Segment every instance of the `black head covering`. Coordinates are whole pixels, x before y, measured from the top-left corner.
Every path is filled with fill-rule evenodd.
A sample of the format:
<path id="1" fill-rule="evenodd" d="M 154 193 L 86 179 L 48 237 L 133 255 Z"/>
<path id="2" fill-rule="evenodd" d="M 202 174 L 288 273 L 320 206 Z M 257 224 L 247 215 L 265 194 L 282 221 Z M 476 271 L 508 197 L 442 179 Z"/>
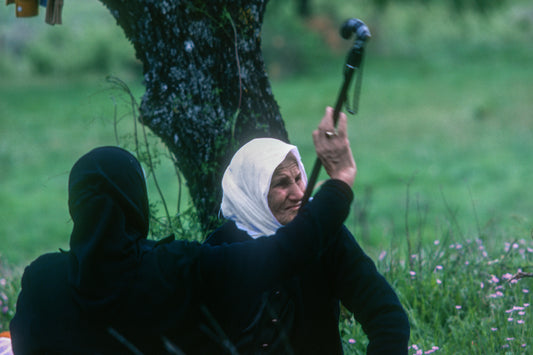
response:
<path id="1" fill-rule="evenodd" d="M 88 311 L 97 310 L 104 311 L 118 299 L 130 282 L 141 256 L 139 242 L 146 238 L 149 228 L 149 207 L 145 180 L 142 168 L 134 156 L 121 148 L 113 147 L 101 147 L 91 151 L 79 159 L 72 168 L 69 179 L 69 211 L 74 224 L 70 240 L 71 249 L 68 270 L 68 281 L 74 290 L 75 297 L 83 308 Z"/>

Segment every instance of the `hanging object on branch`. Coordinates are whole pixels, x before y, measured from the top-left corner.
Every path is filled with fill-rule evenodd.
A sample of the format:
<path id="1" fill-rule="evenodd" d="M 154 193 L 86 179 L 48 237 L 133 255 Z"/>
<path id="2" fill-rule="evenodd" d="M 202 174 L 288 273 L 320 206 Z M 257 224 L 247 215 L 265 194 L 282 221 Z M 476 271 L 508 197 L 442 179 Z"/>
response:
<path id="1" fill-rule="evenodd" d="M 16 17 L 22 18 L 33 17 L 38 16 L 39 12 L 39 6 L 46 7 L 45 22 L 51 25 L 62 24 L 62 18 L 63 0 L 6 0 L 6 5 L 15 4 L 15 9 Z"/>
<path id="2" fill-rule="evenodd" d="M 46 11 L 45 22 L 51 25 L 60 24 L 62 24 L 62 16 L 63 0 L 48 0 L 46 6 Z"/>
<path id="3" fill-rule="evenodd" d="M 16 0 L 15 3 L 16 13 L 16 17 L 33 17 L 38 15 L 39 13 L 39 0 Z"/>

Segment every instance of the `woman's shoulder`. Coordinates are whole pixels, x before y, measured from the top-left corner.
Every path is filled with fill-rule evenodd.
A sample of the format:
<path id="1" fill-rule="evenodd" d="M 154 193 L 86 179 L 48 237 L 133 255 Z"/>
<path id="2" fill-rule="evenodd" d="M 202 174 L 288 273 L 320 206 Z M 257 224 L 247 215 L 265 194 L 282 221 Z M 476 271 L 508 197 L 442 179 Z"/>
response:
<path id="1" fill-rule="evenodd" d="M 68 260 L 69 254 L 59 252 L 45 254 L 40 256 L 29 265 L 25 269 L 21 279 L 21 290 L 17 308 L 17 312 L 24 308 L 28 303 L 32 303 L 44 304 L 52 299 L 54 304 L 59 303 L 58 298 L 60 294 L 64 291 L 67 283 L 66 280 Z"/>
<path id="2" fill-rule="evenodd" d="M 233 221 L 228 221 L 218 228 L 209 235 L 204 243 L 204 244 L 215 245 L 220 245 L 226 243 L 226 244 L 238 242 L 242 242 L 253 239 L 244 231 L 239 229 Z"/>
<path id="3" fill-rule="evenodd" d="M 68 253 L 61 251 L 59 252 L 47 253 L 42 255 L 38 257 L 27 266 L 24 272 L 25 274 L 30 273 L 47 273 L 54 269 L 65 269 L 68 258 Z"/>

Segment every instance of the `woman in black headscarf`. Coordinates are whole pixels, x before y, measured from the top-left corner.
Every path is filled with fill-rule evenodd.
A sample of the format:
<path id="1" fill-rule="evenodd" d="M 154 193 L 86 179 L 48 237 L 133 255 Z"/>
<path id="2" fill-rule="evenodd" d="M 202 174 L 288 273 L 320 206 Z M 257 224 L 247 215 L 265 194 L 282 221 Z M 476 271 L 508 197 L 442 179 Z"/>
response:
<path id="1" fill-rule="evenodd" d="M 317 152 L 325 164 L 334 166 L 332 176 L 352 176 L 327 182 L 293 222 L 282 228 L 272 238 L 215 247 L 180 241 L 157 244 L 146 239 L 149 225 L 148 199 L 143 171 L 137 160 L 126 151 L 115 147 L 97 148 L 79 159 L 72 169 L 69 180 L 69 209 L 74 225 L 70 241 L 70 252 L 44 254 L 26 268 L 14 318 L 10 325 L 14 354 L 68 353 L 89 354 L 146 353 L 196 353 L 221 352 L 230 348 L 208 310 L 210 299 L 230 286 L 244 294 L 255 295 L 271 287 L 279 280 L 289 277 L 310 262 L 324 246 L 330 230 L 340 228 L 348 212 L 352 196 L 351 187 L 356 167 L 337 163 L 346 160 L 346 146 L 326 144 L 321 151 L 317 144 Z M 251 279 L 262 279 L 249 288 Z"/>

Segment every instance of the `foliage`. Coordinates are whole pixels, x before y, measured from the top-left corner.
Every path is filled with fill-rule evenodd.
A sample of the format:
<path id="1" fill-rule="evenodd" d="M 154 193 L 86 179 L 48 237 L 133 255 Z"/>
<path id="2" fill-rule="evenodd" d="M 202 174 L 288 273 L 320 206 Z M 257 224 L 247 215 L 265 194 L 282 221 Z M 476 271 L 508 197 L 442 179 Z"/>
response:
<path id="1" fill-rule="evenodd" d="M 63 24 L 55 26 L 46 25 L 41 16 L 33 18 L 16 18 L 13 11 L 0 11 L 0 72 L 2 76 L 86 76 L 90 74 L 106 75 L 118 71 L 124 75 L 139 75 L 141 71 L 140 63 L 135 59 L 132 47 L 124 38 L 120 29 L 113 25 L 112 17 L 101 5 L 97 7 L 89 2 L 78 1 L 70 6 L 66 6 L 63 11 Z M 15 6 L 9 6 L 7 10 L 12 10 Z"/>
<path id="2" fill-rule="evenodd" d="M 152 182 L 158 194 L 158 199 L 152 199 L 150 206 L 150 234 L 152 238 L 157 240 L 172 234 L 178 235 L 182 239 L 201 241 L 203 235 L 200 222 L 193 206 L 182 208 L 182 198 L 184 186 L 182 175 L 176 167 L 174 155 L 162 144 L 161 139 L 149 131 L 137 114 L 139 107 L 134 94 L 127 84 L 118 77 L 108 76 L 107 80 L 111 85 L 111 91 L 117 96 L 114 100 L 116 106 L 118 101 L 130 107 L 129 113 L 131 126 L 119 125 L 119 120 L 116 109 L 113 119 L 113 125 L 115 134 L 116 144 L 135 153 L 136 157 L 146 169 L 146 177 L 148 182 Z M 178 182 L 177 201 L 176 212 L 171 215 L 169 206 L 158 181 L 157 172 L 162 160 L 171 161 L 174 166 L 175 177 Z"/>
<path id="3" fill-rule="evenodd" d="M 271 1 L 267 9 L 262 29 L 262 50 L 268 69 L 269 75 L 274 78 L 294 76 L 303 74 L 312 75 L 321 72 L 324 68 L 334 57 L 336 53 L 329 50 L 328 39 L 324 37 L 325 32 L 330 33 L 333 28 L 335 38 L 339 37 L 336 23 L 324 16 L 318 21 L 314 21 L 313 18 L 299 19 L 294 18 L 293 3 L 282 1 Z"/>
<path id="4" fill-rule="evenodd" d="M 0 332 L 7 331 L 9 330 L 9 323 L 15 313 L 15 306 L 20 286 L 20 274 L 14 271 L 12 267 L 8 266 L 4 261 L 0 254 Z"/>
<path id="5" fill-rule="evenodd" d="M 505 1 L 497 0 L 450 0 L 446 1 L 424 0 L 397 0 L 396 3 L 413 3 L 417 2 L 429 6 L 435 5 L 435 3 L 441 4 L 443 3 L 450 7 L 455 13 L 460 14 L 468 11 L 472 11 L 484 14 L 497 8 L 505 3 Z M 394 2 L 390 0 L 371 0 L 372 4 L 378 8 L 382 10 L 392 2 Z"/>
<path id="6" fill-rule="evenodd" d="M 271 0 L 268 5 L 262 30 L 262 48 L 270 76 L 302 75 L 321 72 L 327 67 L 333 55 L 342 54 L 346 45 L 338 35 L 338 25 L 348 17 L 359 17 L 368 24 L 375 35 L 369 50 L 392 46 L 395 51 L 414 47 L 405 47 L 405 43 L 395 43 L 396 39 L 409 39 L 411 43 L 419 41 L 410 34 L 415 30 L 418 37 L 433 37 L 433 32 L 444 34 L 450 30 L 468 31 L 477 20 L 491 25 L 493 16 L 513 10 L 506 22 L 496 26 L 506 26 L 508 32 L 521 36 L 520 32 L 531 31 L 533 24 L 531 17 L 531 8 L 525 0 L 450 0 L 446 1 L 426 0 L 408 0 L 396 1 L 380 0 L 366 1 L 318 0 L 310 1 L 311 14 L 304 18 L 297 17 L 294 2 Z M 17 19 L 9 7 L 0 14 L 0 75 L 5 76 L 36 75 L 77 76 L 90 74 L 141 75 L 141 63 L 136 60 L 132 44 L 125 40 L 123 32 L 116 24 L 110 13 L 99 3 L 79 1 L 72 5 L 64 8 L 64 25 L 55 26 L 45 25 L 42 17 L 27 19 Z M 423 25 L 426 22 L 434 22 L 437 26 L 439 21 L 428 21 L 436 14 L 449 25 L 449 29 Z M 476 37 L 463 32 L 450 41 L 449 46 Z M 495 9 L 499 11 L 484 11 L 482 18 L 474 9 Z M 376 10 L 375 6 L 381 1 L 387 4 L 382 10 Z M 403 15 L 406 9 L 411 12 L 417 12 L 419 16 Z M 394 35 L 385 40 L 381 34 L 385 31 Z M 398 20 L 404 24 L 403 28 L 397 28 Z M 494 42 L 494 34 L 486 33 Z M 517 31 L 514 25 L 522 27 L 522 31 Z M 502 32 L 499 28 L 490 32 Z"/>
<path id="7" fill-rule="evenodd" d="M 498 0 L 451 0 L 451 6 L 454 11 L 458 13 L 462 13 L 462 12 L 470 10 L 485 14 L 486 13 L 494 10 L 502 6 L 506 1 Z"/>
<path id="8" fill-rule="evenodd" d="M 400 267 L 391 262 L 389 278 L 396 281 L 396 285 L 409 312 L 413 330 L 411 340 L 411 349 L 439 349 L 446 353 L 496 353 L 502 351 L 511 351 L 515 353 L 526 353 L 532 346 L 531 341 L 533 334 L 529 325 L 533 320 L 531 316 L 530 299 L 531 280 L 514 277 L 524 268 L 533 268 L 533 244 L 523 239 L 506 242 L 503 253 L 499 250 L 486 250 L 482 239 L 467 239 L 463 242 L 445 243 L 435 240 L 433 247 L 425 247 L 419 253 L 411 255 L 415 269 Z"/>
<path id="9" fill-rule="evenodd" d="M 462 236 L 450 219 L 450 228 L 440 231 L 432 229 L 427 232 L 434 236 L 441 235 L 428 244 L 419 239 L 411 255 L 402 256 L 397 249 L 382 250 L 376 260 L 385 277 L 392 283 L 409 315 L 411 327 L 410 354 L 444 353 L 449 354 L 489 354 L 506 352 L 516 354 L 530 353 L 533 338 L 531 294 L 533 286 L 533 251 L 533 244 L 528 231 L 522 231 L 519 235 L 513 236 L 496 248 L 486 248 L 485 240 L 497 237 L 493 235 Z M 341 326 L 346 353 L 363 353 L 367 343 L 364 334 L 348 312 L 344 311 Z"/>

